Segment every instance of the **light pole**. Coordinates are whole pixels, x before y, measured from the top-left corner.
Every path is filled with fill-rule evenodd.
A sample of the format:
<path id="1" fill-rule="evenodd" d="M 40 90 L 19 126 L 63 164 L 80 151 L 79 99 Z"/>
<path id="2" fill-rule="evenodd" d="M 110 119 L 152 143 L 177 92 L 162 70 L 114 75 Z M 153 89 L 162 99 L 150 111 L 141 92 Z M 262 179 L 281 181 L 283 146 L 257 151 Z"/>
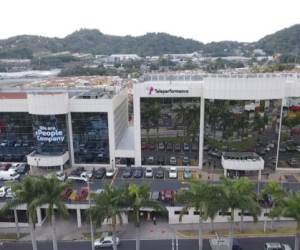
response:
<path id="1" fill-rule="evenodd" d="M 88 185 L 88 189 L 89 195 L 88 193 L 89 200 L 88 198 L 90 212 L 89 213 L 90 225 L 91 241 L 91 249 L 94 250 L 95 250 L 94 243 L 94 231 L 92 219 L 91 212 L 91 198 L 90 185 L 90 181 L 89 179 L 87 183 Z"/>
<path id="2" fill-rule="evenodd" d="M 39 166 L 39 164 L 40 158 L 34 158 L 34 159 L 36 163 L 37 169 Z M 31 170 L 31 175 L 32 173 L 32 168 Z"/>

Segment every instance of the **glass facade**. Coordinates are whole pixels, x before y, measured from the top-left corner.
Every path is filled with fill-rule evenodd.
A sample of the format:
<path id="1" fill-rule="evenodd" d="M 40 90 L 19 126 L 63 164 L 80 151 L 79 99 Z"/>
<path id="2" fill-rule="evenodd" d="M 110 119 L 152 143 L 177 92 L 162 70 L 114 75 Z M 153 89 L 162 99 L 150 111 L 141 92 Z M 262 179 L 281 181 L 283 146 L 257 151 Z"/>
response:
<path id="1" fill-rule="evenodd" d="M 107 164 L 110 162 L 109 153 L 108 123 L 108 118 L 107 113 L 82 113 L 73 112 L 71 115 L 73 135 L 73 142 L 75 163 L 96 163 L 100 164 L 103 163 Z"/>
<path id="2" fill-rule="evenodd" d="M 67 120 L 66 115 L 32 115 L 32 122 L 34 139 L 35 143 L 35 147 L 38 154 L 49 155 L 56 155 L 65 153 L 68 149 L 68 143 Z"/>
<path id="3" fill-rule="evenodd" d="M 300 98 L 287 98 L 283 100 L 282 120 L 281 129 L 279 153 L 278 166 L 280 168 L 300 168 L 300 108 Z"/>
<path id="4" fill-rule="evenodd" d="M 265 162 L 265 167 L 275 168 L 278 138 L 278 134 L 280 121 L 281 100 L 224 100 L 215 100 L 207 99 L 205 102 L 205 116 L 204 121 L 205 125 L 204 134 L 204 166 L 213 166 L 221 169 L 221 162 L 220 160 L 222 152 L 255 152 L 264 158 Z"/>
<path id="5" fill-rule="evenodd" d="M 200 115 L 200 98 L 141 98 L 140 101 L 141 125 L 141 145 L 142 165 L 177 165 L 179 166 L 188 165 L 198 166 L 199 162 L 199 137 Z"/>
<path id="6" fill-rule="evenodd" d="M 32 117 L 29 113 L 13 112 L 2 112 L 0 115 L 0 161 L 7 162 L 17 162 L 26 161 L 26 155 L 33 151 L 33 138 Z"/>

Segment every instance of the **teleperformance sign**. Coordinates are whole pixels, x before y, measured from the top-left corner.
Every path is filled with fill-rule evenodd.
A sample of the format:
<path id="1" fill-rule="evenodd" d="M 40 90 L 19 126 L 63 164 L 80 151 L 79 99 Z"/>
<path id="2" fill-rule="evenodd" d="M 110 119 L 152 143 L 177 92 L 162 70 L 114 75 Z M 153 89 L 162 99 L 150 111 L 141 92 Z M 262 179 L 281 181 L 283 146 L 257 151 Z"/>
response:
<path id="1" fill-rule="evenodd" d="M 185 88 L 157 88 L 153 86 L 151 86 L 147 88 L 148 93 L 149 95 L 156 94 L 188 94 L 189 92 L 189 90 Z"/>
<path id="2" fill-rule="evenodd" d="M 62 130 L 58 130 L 56 127 L 52 126 L 49 127 L 45 126 L 39 126 L 38 130 L 35 132 L 37 140 L 37 141 L 44 142 L 49 142 L 47 143 L 56 142 L 63 142 L 65 138 L 65 137 Z"/>

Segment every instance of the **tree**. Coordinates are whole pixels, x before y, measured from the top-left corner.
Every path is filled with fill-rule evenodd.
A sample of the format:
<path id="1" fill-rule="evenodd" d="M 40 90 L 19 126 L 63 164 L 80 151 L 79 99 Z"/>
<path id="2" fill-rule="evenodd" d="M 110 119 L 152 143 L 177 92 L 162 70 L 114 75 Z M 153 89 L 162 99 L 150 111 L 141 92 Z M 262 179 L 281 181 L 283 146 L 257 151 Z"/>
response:
<path id="1" fill-rule="evenodd" d="M 290 217 L 296 220 L 296 224 L 295 241 L 295 245 L 294 250 L 299 250 L 299 246 L 300 240 L 299 242 L 300 234 L 300 193 L 298 190 L 298 192 L 288 197 L 283 207 L 283 215 L 287 217 Z"/>
<path id="2" fill-rule="evenodd" d="M 255 221 L 257 221 L 257 217 L 260 213 L 260 207 L 257 201 L 256 196 L 254 184 L 249 180 L 246 178 L 241 178 L 235 182 L 236 189 L 238 193 L 239 199 L 239 204 L 238 206 L 241 211 L 240 230 L 242 233 L 243 229 L 243 221 L 244 215 L 246 211 L 250 213 Z"/>
<path id="3" fill-rule="evenodd" d="M 224 197 L 222 187 L 218 185 L 208 185 L 206 190 L 205 199 L 206 197 L 207 214 L 207 218 L 209 218 L 211 222 L 211 232 L 214 232 L 214 221 L 215 217 L 218 213 L 220 210 L 224 210 Z"/>
<path id="4" fill-rule="evenodd" d="M 91 207 L 89 211 L 94 222 L 101 226 L 104 221 L 110 222 L 112 229 L 113 245 L 113 249 L 115 250 L 117 249 L 116 236 L 116 230 L 117 222 L 122 223 L 122 215 L 125 211 L 126 201 L 125 191 L 123 187 L 118 187 L 116 188 L 111 185 L 106 185 L 102 193 L 96 194 L 92 194 L 92 198 L 93 198 L 95 202 L 95 206 Z"/>
<path id="5" fill-rule="evenodd" d="M 64 190 L 69 186 L 69 182 L 62 182 L 58 180 L 55 176 L 51 176 L 50 178 L 46 178 L 42 177 L 40 180 L 41 186 L 42 187 L 40 196 L 38 197 L 37 198 L 37 202 L 39 206 L 43 205 L 47 205 L 47 217 L 50 222 L 51 226 L 52 236 L 53 250 L 57 250 L 58 249 L 57 242 L 56 230 L 55 217 L 55 209 L 58 214 L 65 216 L 69 215 L 68 214 L 68 211 L 65 204 L 61 198 L 61 195 Z"/>
<path id="6" fill-rule="evenodd" d="M 37 244 L 35 231 L 35 227 L 37 220 L 37 214 L 38 200 L 41 193 L 42 188 L 41 184 L 40 179 L 28 176 L 21 182 L 16 182 L 10 183 L 12 190 L 15 194 L 14 199 L 8 201 L 5 205 L 1 210 L 3 212 L 7 211 L 10 209 L 18 207 L 20 205 L 27 205 L 27 216 L 29 221 L 32 246 L 33 250 L 37 250 Z"/>
<path id="7" fill-rule="evenodd" d="M 133 210 L 135 226 L 136 226 L 136 250 L 140 250 L 140 236 L 139 232 L 140 220 L 140 212 L 143 207 L 151 208 L 155 211 L 165 211 L 166 209 L 156 201 L 150 199 L 150 190 L 149 186 L 145 185 L 139 186 L 135 184 L 130 184 L 127 189 L 128 204 Z"/>
<path id="8" fill-rule="evenodd" d="M 207 202 L 206 198 L 207 188 L 207 184 L 203 183 L 199 181 L 194 181 L 190 183 L 190 187 L 186 190 L 182 190 L 182 191 L 178 193 L 177 198 L 178 201 L 183 204 L 183 207 L 181 211 L 180 218 L 179 218 L 181 222 L 182 218 L 190 208 L 194 208 L 195 210 L 199 215 L 198 241 L 199 246 L 199 250 L 202 250 L 203 246 L 203 235 L 202 237 L 203 218 L 207 213 Z"/>
<path id="9" fill-rule="evenodd" d="M 269 181 L 271 182 L 268 182 L 264 189 L 262 191 L 263 198 L 264 200 L 268 200 L 268 202 L 267 206 L 270 207 L 269 215 L 268 215 L 271 219 L 271 230 L 273 230 L 273 223 L 274 219 L 279 217 L 282 215 L 284 202 L 285 192 L 281 185 L 278 183 L 274 181 Z"/>

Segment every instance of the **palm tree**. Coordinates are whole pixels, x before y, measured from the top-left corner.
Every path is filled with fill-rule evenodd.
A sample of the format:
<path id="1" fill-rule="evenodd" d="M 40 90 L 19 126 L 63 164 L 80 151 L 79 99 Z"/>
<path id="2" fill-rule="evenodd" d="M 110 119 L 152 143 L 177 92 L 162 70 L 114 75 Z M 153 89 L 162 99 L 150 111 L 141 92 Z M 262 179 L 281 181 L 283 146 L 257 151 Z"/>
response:
<path id="1" fill-rule="evenodd" d="M 199 181 L 191 181 L 189 189 L 180 191 L 177 196 L 177 200 L 181 203 L 183 204 L 183 208 L 181 211 L 180 218 L 179 218 L 181 222 L 182 218 L 190 208 L 194 208 L 197 213 L 199 214 L 198 241 L 199 246 L 199 250 L 202 250 L 203 246 L 203 239 L 202 235 L 203 219 L 204 215 L 207 214 L 207 203 L 206 199 L 207 187 L 208 185 Z"/>
<path id="2" fill-rule="evenodd" d="M 283 215 L 287 217 L 290 217 L 296 220 L 297 225 L 296 228 L 295 239 L 295 243 L 294 250 L 299 250 L 299 246 L 300 230 L 300 193 L 298 190 L 298 192 L 288 197 L 284 205 L 283 210 Z"/>
<path id="3" fill-rule="evenodd" d="M 141 208 L 145 207 L 154 209 L 154 211 L 165 211 L 166 209 L 156 201 L 150 199 L 150 189 L 148 185 L 145 185 L 139 186 L 135 184 L 130 184 L 127 188 L 128 205 L 133 209 L 134 219 L 135 224 L 136 228 L 136 250 L 140 250 L 140 236 L 139 232 L 140 220 L 140 214 Z"/>
<path id="4" fill-rule="evenodd" d="M 264 189 L 263 188 L 262 193 L 263 197 L 268 196 L 270 195 L 272 199 L 271 203 L 272 202 L 270 210 L 268 215 L 271 219 L 271 230 L 273 230 L 273 223 L 274 219 L 279 217 L 282 215 L 284 198 L 285 196 L 285 192 L 281 185 L 278 183 L 274 181 L 269 181 L 271 182 L 268 182 Z"/>
<path id="5" fill-rule="evenodd" d="M 117 220 L 122 225 L 122 215 L 125 210 L 126 201 L 125 203 L 126 196 L 125 198 L 125 192 L 123 187 L 118 187 L 116 188 L 111 185 L 106 185 L 102 193 L 96 194 L 95 193 L 91 194 L 96 204 L 90 208 L 89 211 L 94 222 L 101 226 L 105 220 L 111 222 L 112 229 L 113 245 L 113 249 L 116 250 L 117 248 L 116 236 L 116 232 Z"/>
<path id="6" fill-rule="evenodd" d="M 243 230 L 243 220 L 245 212 L 248 211 L 252 216 L 255 222 L 257 221 L 257 217 L 260 213 L 261 210 L 256 198 L 255 188 L 254 185 L 249 179 L 245 178 L 241 178 L 235 182 L 236 190 L 238 191 L 239 199 L 239 206 L 238 206 L 241 211 L 240 228 L 241 233 Z"/>
<path id="7" fill-rule="evenodd" d="M 7 202 L 1 210 L 1 212 L 9 211 L 7 210 L 18 207 L 20 205 L 27 205 L 27 215 L 29 222 L 30 230 L 32 245 L 32 250 L 37 250 L 37 244 L 35 231 L 35 227 L 37 220 L 37 215 L 38 199 L 41 193 L 42 188 L 41 186 L 40 179 L 28 176 L 21 182 L 10 183 L 12 190 L 16 195 L 12 200 Z"/>
<path id="8" fill-rule="evenodd" d="M 224 197 L 222 187 L 219 185 L 208 185 L 207 188 L 205 198 L 206 198 L 207 212 L 207 218 L 209 218 L 211 222 L 211 232 L 214 232 L 214 221 L 215 217 L 218 213 L 220 210 L 224 210 Z"/>
<path id="9" fill-rule="evenodd" d="M 50 178 L 46 178 L 42 177 L 40 180 L 42 186 L 42 190 L 37 202 L 39 206 L 43 205 L 47 205 L 47 217 L 50 222 L 51 226 L 52 240 L 53 246 L 53 250 L 58 250 L 56 231 L 55 214 L 55 210 L 60 214 L 64 216 L 68 216 L 68 211 L 65 204 L 61 198 L 61 195 L 65 188 L 69 186 L 69 182 L 62 182 L 58 180 L 55 176 L 51 176 Z"/>

